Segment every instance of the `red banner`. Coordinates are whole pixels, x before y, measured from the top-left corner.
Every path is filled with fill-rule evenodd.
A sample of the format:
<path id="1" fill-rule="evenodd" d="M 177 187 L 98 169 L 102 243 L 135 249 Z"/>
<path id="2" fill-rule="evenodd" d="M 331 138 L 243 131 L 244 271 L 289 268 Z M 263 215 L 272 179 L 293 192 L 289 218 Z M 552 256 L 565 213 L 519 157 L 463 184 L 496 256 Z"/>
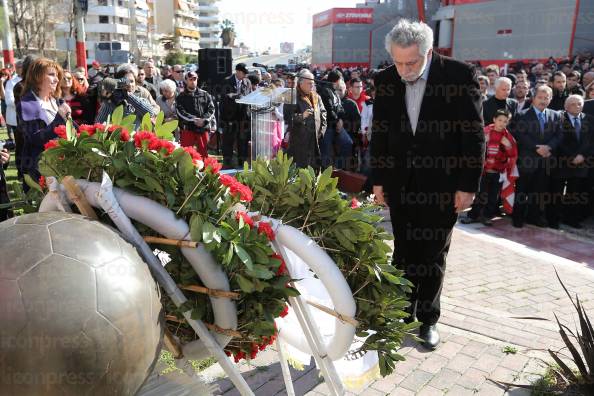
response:
<path id="1" fill-rule="evenodd" d="M 313 29 L 331 24 L 373 24 L 373 8 L 333 8 L 326 11 L 313 15 Z"/>

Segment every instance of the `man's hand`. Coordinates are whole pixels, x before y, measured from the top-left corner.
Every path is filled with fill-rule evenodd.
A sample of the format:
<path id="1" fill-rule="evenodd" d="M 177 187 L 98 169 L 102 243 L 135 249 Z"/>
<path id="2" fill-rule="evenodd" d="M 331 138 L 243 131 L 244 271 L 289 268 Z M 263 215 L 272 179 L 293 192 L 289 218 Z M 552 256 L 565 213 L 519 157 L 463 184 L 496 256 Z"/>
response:
<path id="1" fill-rule="evenodd" d="M 303 119 L 305 119 L 314 114 L 314 110 L 312 109 L 306 109 L 303 113 Z"/>
<path id="2" fill-rule="evenodd" d="M 582 164 L 585 160 L 585 158 L 580 154 L 579 154 L 572 160 L 572 164 L 574 165 L 578 165 Z"/>
<path id="3" fill-rule="evenodd" d="M 9 162 L 10 158 L 10 154 L 6 149 L 2 149 L 4 150 L 0 151 L 0 164 L 4 165 L 5 164 Z"/>
<path id="4" fill-rule="evenodd" d="M 460 213 L 469 208 L 472 204 L 474 199 L 475 193 L 472 193 L 460 191 L 456 191 L 455 196 L 455 205 L 456 213 Z"/>
<path id="5" fill-rule="evenodd" d="M 537 149 L 536 152 L 542 157 L 546 158 L 550 156 L 551 154 L 551 148 L 547 145 L 536 145 Z"/>
<path id="6" fill-rule="evenodd" d="M 383 190 L 383 186 L 379 185 L 374 185 L 373 188 L 373 193 L 375 196 L 375 203 L 379 205 L 386 206 L 387 206 L 386 202 L 385 202 Z"/>
<path id="7" fill-rule="evenodd" d="M 205 120 L 201 118 L 195 118 L 194 121 L 195 125 L 199 127 L 203 127 L 205 123 Z"/>
<path id="8" fill-rule="evenodd" d="M 69 105 L 65 102 L 61 104 L 58 109 L 58 112 L 62 118 L 66 120 L 71 114 L 71 109 Z"/>

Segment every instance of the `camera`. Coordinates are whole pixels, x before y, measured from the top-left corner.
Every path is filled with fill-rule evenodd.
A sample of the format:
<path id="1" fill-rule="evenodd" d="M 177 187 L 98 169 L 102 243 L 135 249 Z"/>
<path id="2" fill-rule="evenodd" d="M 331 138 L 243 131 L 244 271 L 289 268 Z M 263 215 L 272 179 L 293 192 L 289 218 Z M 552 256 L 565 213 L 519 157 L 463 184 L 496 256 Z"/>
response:
<path id="1" fill-rule="evenodd" d="M 0 151 L 4 149 L 5 149 L 8 151 L 15 151 L 16 147 L 16 145 L 14 141 L 10 140 L 4 141 L 0 140 Z"/>

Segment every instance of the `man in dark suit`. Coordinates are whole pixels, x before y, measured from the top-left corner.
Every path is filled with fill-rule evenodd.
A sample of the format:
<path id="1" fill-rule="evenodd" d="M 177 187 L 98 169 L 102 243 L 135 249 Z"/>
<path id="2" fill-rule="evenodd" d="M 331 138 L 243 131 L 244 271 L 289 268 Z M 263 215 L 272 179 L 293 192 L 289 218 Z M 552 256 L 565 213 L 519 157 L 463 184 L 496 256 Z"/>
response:
<path id="1" fill-rule="evenodd" d="M 545 207 L 550 200 L 551 194 L 551 169 L 554 165 L 552 155 L 558 147 L 562 137 L 560 127 L 560 113 L 547 108 L 552 98 L 552 91 L 550 87 L 543 85 L 536 88 L 532 103 L 532 107 L 519 113 L 512 124 L 511 131 L 518 145 L 518 163 L 519 177 L 516 185 L 515 198 L 512 218 L 514 227 L 521 228 L 526 220 L 541 227 L 547 226 L 544 214 Z"/>
<path id="2" fill-rule="evenodd" d="M 432 52 L 433 32 L 427 24 L 401 19 L 388 35 L 386 43 L 395 64 L 376 74 L 376 100 L 374 104 L 371 146 L 371 163 L 374 193 L 379 204 L 389 204 L 395 241 L 394 264 L 405 270 L 406 276 L 414 285 L 411 297 L 410 319 L 417 317 L 422 323 L 420 334 L 425 346 L 433 350 L 439 343 L 439 334 L 436 327 L 440 314 L 440 296 L 445 270 L 445 263 L 457 214 L 471 206 L 478 187 L 484 160 L 485 139 L 482 120 L 482 101 L 476 74 L 472 66 Z"/>
<path id="3" fill-rule="evenodd" d="M 583 109 L 582 112 L 588 115 L 594 116 L 594 99 L 585 100 L 585 101 L 583 105 Z"/>
<path id="4" fill-rule="evenodd" d="M 510 113 L 512 117 L 516 114 L 518 103 L 516 100 L 509 97 L 512 89 L 512 81 L 506 77 L 499 77 L 495 83 L 495 94 L 483 102 L 483 119 L 486 124 L 491 124 L 497 110 L 502 109 L 506 110 Z"/>
<path id="5" fill-rule="evenodd" d="M 555 154 L 556 166 L 552 169 L 553 181 L 553 204 L 550 211 L 550 226 L 557 229 L 560 221 L 575 228 L 582 228 L 581 222 L 588 216 L 588 204 L 590 200 L 590 193 L 588 183 L 588 172 L 592 167 L 594 159 L 594 117 L 582 113 L 583 103 L 583 97 L 579 95 L 571 95 L 566 99 L 565 106 L 566 110 L 562 113 L 561 130 L 562 139 Z"/>
<path id="6" fill-rule="evenodd" d="M 237 142 L 238 158 L 238 166 L 243 168 L 243 163 L 249 158 L 248 147 L 248 143 L 250 139 L 249 110 L 247 105 L 237 104 L 236 100 L 241 98 L 252 92 L 252 85 L 247 77 L 248 71 L 245 63 L 237 63 L 235 70 L 235 74 L 225 79 L 222 85 L 220 118 L 223 122 L 223 148 L 224 168 L 232 168 L 233 153 L 235 142 Z"/>

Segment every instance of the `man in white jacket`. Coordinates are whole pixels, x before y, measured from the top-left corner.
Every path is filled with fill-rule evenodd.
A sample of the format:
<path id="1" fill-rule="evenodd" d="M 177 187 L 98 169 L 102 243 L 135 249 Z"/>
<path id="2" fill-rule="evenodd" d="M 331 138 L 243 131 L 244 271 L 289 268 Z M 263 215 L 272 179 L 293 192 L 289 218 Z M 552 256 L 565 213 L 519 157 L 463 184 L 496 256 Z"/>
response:
<path id="1" fill-rule="evenodd" d="M 22 61 L 18 60 L 15 64 L 16 73 L 11 79 L 7 81 L 5 88 L 6 116 L 6 120 L 8 136 L 9 140 L 14 140 L 17 123 L 16 107 L 14 93 L 13 91 L 16 84 L 21 81 L 22 65 Z"/>

